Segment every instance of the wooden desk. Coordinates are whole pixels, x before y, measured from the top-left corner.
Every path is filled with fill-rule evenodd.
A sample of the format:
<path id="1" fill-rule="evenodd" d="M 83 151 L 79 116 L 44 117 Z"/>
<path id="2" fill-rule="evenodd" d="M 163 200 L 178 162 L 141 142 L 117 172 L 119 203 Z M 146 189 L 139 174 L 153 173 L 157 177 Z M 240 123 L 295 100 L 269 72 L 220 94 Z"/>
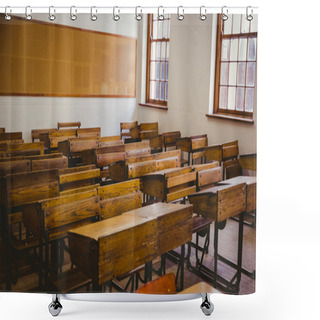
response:
<path id="1" fill-rule="evenodd" d="M 194 205 L 194 212 L 215 221 L 214 242 L 214 260 L 213 269 L 208 268 L 202 264 L 199 270 L 194 271 L 201 276 L 207 281 L 212 281 L 215 287 L 218 285 L 225 290 L 229 292 L 238 293 L 241 279 L 241 273 L 243 272 L 242 263 L 243 237 L 243 218 L 246 211 L 246 197 L 247 187 L 246 183 L 242 183 L 238 184 L 226 184 L 217 186 L 203 190 L 189 196 L 190 203 Z M 219 229 L 223 229 L 228 218 L 236 216 L 239 215 L 238 245 L 237 254 L 237 263 L 234 263 L 218 254 L 218 237 Z M 236 270 L 235 274 L 230 281 L 224 278 L 218 274 L 218 259 Z"/>
<path id="2" fill-rule="evenodd" d="M 257 209 L 256 208 L 256 177 L 252 176 L 240 176 L 219 182 L 218 185 L 236 185 L 242 183 L 246 183 L 246 212 L 248 213 L 252 212 Z"/>
<path id="3" fill-rule="evenodd" d="M 183 168 L 175 168 L 167 169 L 147 174 L 146 174 L 141 177 L 143 186 L 143 192 L 148 195 L 158 198 L 162 201 L 169 202 L 185 197 L 196 192 L 196 172 L 190 167 Z"/>
<path id="4" fill-rule="evenodd" d="M 105 282 L 132 270 L 146 263 L 151 261 L 156 257 L 191 240 L 192 236 L 192 205 L 177 205 L 161 203 L 157 203 L 146 207 L 136 209 L 115 217 L 69 231 L 69 243 L 71 260 L 76 265 L 89 277 L 93 279 L 94 286 L 97 288 Z"/>
<path id="5" fill-rule="evenodd" d="M 181 294 L 187 294 L 204 293 L 221 293 L 220 291 L 213 287 L 208 284 L 209 283 L 203 282 L 199 282 L 188 288 L 178 293 Z"/>

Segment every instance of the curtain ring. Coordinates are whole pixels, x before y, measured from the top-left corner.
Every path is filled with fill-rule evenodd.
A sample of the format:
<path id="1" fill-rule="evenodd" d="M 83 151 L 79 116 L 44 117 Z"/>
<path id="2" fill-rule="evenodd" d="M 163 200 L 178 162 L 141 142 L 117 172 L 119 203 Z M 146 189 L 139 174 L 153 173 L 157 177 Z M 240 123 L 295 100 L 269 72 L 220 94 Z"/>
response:
<path id="1" fill-rule="evenodd" d="M 75 6 L 71 6 L 70 9 L 70 18 L 73 22 L 74 21 L 77 19 L 77 15 L 74 13 L 77 13 L 77 10 Z"/>
<path id="2" fill-rule="evenodd" d="M 221 9 L 221 19 L 224 21 L 228 20 L 228 10 L 227 6 L 223 6 Z"/>
<path id="3" fill-rule="evenodd" d="M 10 7 L 11 6 L 6 6 L 5 9 L 5 17 L 4 17 L 6 21 L 10 21 L 12 17 L 8 14 L 8 10 Z M 10 11 L 11 13 L 11 8 Z"/>
<path id="4" fill-rule="evenodd" d="M 120 11 L 118 7 L 119 6 L 115 6 L 114 8 L 113 6 L 113 19 L 114 21 L 118 21 L 120 20 L 120 16 L 119 15 Z M 117 13 L 116 15 L 116 11 L 117 9 Z"/>
<path id="5" fill-rule="evenodd" d="M 97 7 L 93 6 L 92 5 L 90 12 L 90 18 L 92 21 L 96 21 L 98 17 L 97 18 L 97 14 L 96 16 L 97 12 L 97 9 L 95 10 L 96 12 L 95 11 L 96 14 L 94 14 L 93 13 L 93 9 Z"/>
<path id="6" fill-rule="evenodd" d="M 31 7 L 30 6 L 26 6 L 25 11 L 25 17 L 27 21 L 28 19 L 28 21 L 32 19 L 31 13 L 32 13 Z"/>
<path id="7" fill-rule="evenodd" d="M 179 6 L 177 9 L 177 18 L 180 22 L 181 21 L 184 19 L 184 10 L 183 6 Z"/>
<path id="8" fill-rule="evenodd" d="M 246 17 L 247 21 L 252 21 L 253 19 L 253 10 L 251 6 L 248 6 L 246 9 Z M 249 8 L 251 9 L 250 11 L 250 15 L 249 12 Z"/>
<path id="9" fill-rule="evenodd" d="M 142 10 L 141 6 L 136 6 L 135 11 L 135 16 L 137 17 L 135 17 L 137 21 L 141 21 L 142 19 Z M 138 15 L 138 7 L 140 12 Z"/>
<path id="10" fill-rule="evenodd" d="M 53 13 L 52 15 L 52 10 L 55 14 L 55 11 L 54 6 L 50 6 L 49 9 L 49 19 L 50 21 L 54 21 L 56 18 L 56 17 Z"/>
<path id="11" fill-rule="evenodd" d="M 207 14 L 206 16 L 207 8 L 206 10 L 205 6 L 201 6 L 200 9 L 200 17 L 199 17 L 201 21 L 205 21 L 207 18 Z"/>
<path id="12" fill-rule="evenodd" d="M 164 19 L 164 11 L 163 6 L 159 6 L 158 9 L 157 16 L 158 14 L 158 20 L 163 21 Z M 160 9 L 162 9 L 162 14 L 160 14 Z"/>

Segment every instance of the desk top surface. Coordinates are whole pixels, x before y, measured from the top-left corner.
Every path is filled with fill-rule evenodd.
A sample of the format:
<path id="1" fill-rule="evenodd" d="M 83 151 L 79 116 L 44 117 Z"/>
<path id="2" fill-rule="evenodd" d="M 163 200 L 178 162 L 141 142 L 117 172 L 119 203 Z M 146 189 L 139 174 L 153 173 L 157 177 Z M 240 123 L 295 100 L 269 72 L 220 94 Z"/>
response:
<path id="1" fill-rule="evenodd" d="M 251 184 L 256 183 L 257 180 L 255 176 L 238 176 L 233 178 L 225 180 L 224 180 L 218 183 L 218 185 L 224 185 L 228 184 L 229 185 L 233 185 L 241 183 Z"/>
<path id="2" fill-rule="evenodd" d="M 157 219 L 159 217 L 175 212 L 192 207 L 192 205 L 171 204 L 163 203 L 156 203 L 151 205 L 129 211 L 118 216 L 84 226 L 74 229 L 70 230 L 70 233 L 78 234 L 79 235 L 90 238 L 97 241 L 102 238 L 122 231 L 126 229 L 134 227 L 149 221 Z"/>

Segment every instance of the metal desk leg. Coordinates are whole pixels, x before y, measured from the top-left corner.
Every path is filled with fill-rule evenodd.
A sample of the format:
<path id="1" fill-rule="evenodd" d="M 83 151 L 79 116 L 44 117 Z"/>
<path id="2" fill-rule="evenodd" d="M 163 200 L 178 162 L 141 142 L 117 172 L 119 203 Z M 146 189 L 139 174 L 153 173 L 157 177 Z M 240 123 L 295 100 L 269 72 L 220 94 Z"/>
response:
<path id="1" fill-rule="evenodd" d="M 60 302 L 60 294 L 53 294 L 52 297 L 52 301 L 49 305 L 48 307 L 49 311 L 52 316 L 58 316 L 63 308 Z"/>
<path id="2" fill-rule="evenodd" d="M 201 293 L 202 299 L 202 303 L 200 307 L 202 311 L 206 316 L 210 316 L 214 310 L 214 306 L 212 302 L 211 303 L 210 298 L 208 294 L 209 293 Z"/>

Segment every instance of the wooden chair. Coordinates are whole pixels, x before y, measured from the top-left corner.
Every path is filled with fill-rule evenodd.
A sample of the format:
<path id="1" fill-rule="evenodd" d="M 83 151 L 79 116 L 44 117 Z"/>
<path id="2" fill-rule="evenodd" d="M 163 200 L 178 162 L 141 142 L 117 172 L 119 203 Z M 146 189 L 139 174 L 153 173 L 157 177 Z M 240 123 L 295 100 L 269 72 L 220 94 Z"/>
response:
<path id="1" fill-rule="evenodd" d="M 93 128 L 85 128 L 77 129 L 77 137 L 81 138 L 88 137 L 95 138 L 99 138 L 101 135 L 101 128 L 99 127 L 95 127 Z"/>
<path id="2" fill-rule="evenodd" d="M 176 145 L 178 149 L 182 149 L 180 150 L 188 154 L 188 159 L 187 161 L 183 161 L 183 165 L 187 163 L 188 165 L 193 164 L 197 159 L 201 159 L 201 163 L 202 163 L 205 156 L 204 149 L 208 144 L 208 141 L 207 134 L 202 135 L 193 136 L 189 137 L 179 138 L 176 141 Z"/>
<path id="3" fill-rule="evenodd" d="M 120 135 L 121 139 L 125 140 L 126 139 L 130 139 L 134 138 L 138 139 L 138 134 L 137 137 L 133 137 L 132 135 L 133 131 L 138 128 L 138 122 L 136 121 L 132 121 L 130 122 L 121 122 L 120 125 Z"/>
<path id="4" fill-rule="evenodd" d="M 164 146 L 165 151 L 167 151 L 167 148 L 170 147 L 175 147 L 176 149 L 176 143 L 177 139 L 181 138 L 181 132 L 179 131 L 174 131 L 172 132 L 168 132 L 162 133 L 163 140 Z"/>
<path id="5" fill-rule="evenodd" d="M 0 133 L 0 141 L 11 140 L 21 140 L 22 138 L 22 132 L 2 132 L 4 133 Z"/>
<path id="6" fill-rule="evenodd" d="M 136 293 L 145 294 L 175 294 L 176 292 L 175 277 L 173 273 L 169 273 L 147 283 L 141 287 L 137 290 L 136 289 Z"/>
<path id="7" fill-rule="evenodd" d="M 139 126 L 139 139 L 142 140 L 153 138 L 153 137 L 158 136 L 158 122 L 153 122 L 155 123 L 141 123 Z"/>
<path id="8" fill-rule="evenodd" d="M 36 142 L 36 140 L 42 141 L 40 139 L 40 135 L 43 134 L 51 134 L 49 133 L 59 130 L 55 128 L 50 128 L 52 129 L 33 129 L 31 130 L 31 134 L 32 142 Z"/>
<path id="9" fill-rule="evenodd" d="M 48 290 L 49 276 L 53 276 L 58 273 L 59 265 L 62 265 L 64 253 L 65 245 L 62 240 L 66 238 L 68 230 L 100 220 L 99 219 L 100 212 L 99 203 L 99 198 L 97 194 L 97 188 L 86 192 L 77 193 L 39 201 L 23 207 L 23 219 L 26 226 L 40 242 L 39 257 L 40 262 L 39 279 L 39 287 Z M 49 246 L 51 243 L 51 260 L 49 257 Z M 60 245 L 60 258 L 57 249 Z M 45 255 L 43 258 L 43 248 L 44 247 Z M 44 277 L 44 287 L 42 286 Z"/>
<path id="10" fill-rule="evenodd" d="M 27 227 L 24 233 L 24 238 L 22 235 L 21 225 L 23 220 L 22 215 L 22 210 L 26 204 L 41 199 L 53 197 L 59 195 L 58 176 L 58 169 L 50 170 L 9 174 L 1 178 L 1 232 L 2 236 L 5 240 L 6 246 L 6 288 L 9 292 L 13 278 L 12 269 L 12 259 L 21 253 L 34 248 L 39 245 L 38 241 L 34 241 L 34 239 L 29 237 L 29 231 Z"/>
<path id="11" fill-rule="evenodd" d="M 81 126 L 81 122 L 79 121 L 77 122 L 59 122 L 57 123 L 57 127 L 58 129 L 65 128 L 70 128 L 75 127 L 80 128 Z"/>

